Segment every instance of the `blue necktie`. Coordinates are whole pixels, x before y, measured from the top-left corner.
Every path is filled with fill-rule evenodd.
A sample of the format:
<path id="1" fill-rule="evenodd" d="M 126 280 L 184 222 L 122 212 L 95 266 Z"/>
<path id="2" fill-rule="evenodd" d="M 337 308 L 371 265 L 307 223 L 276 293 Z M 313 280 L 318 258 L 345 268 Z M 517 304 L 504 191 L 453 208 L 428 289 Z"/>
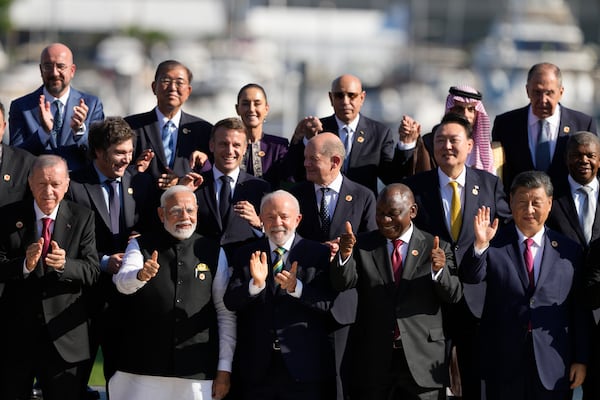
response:
<path id="1" fill-rule="evenodd" d="M 63 104 L 58 100 L 54 100 L 53 103 L 55 110 L 53 118 L 53 128 L 51 132 L 50 140 L 50 144 L 52 148 L 56 148 L 61 143 L 60 139 L 63 123 L 64 116 L 63 109 Z"/>
<path id="2" fill-rule="evenodd" d="M 169 167 L 173 167 L 174 149 L 174 142 L 173 133 L 176 127 L 174 123 L 170 119 L 163 127 L 161 137 L 162 135 L 162 140 L 165 157 Z"/>

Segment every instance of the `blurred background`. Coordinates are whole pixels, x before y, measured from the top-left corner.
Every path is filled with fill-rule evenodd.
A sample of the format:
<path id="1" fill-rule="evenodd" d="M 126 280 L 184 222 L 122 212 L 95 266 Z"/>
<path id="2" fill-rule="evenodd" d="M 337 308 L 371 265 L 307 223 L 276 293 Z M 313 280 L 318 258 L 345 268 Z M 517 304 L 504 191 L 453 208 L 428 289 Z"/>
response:
<path id="1" fill-rule="evenodd" d="M 0 0 L 0 100 L 8 107 L 10 101 L 31 91 L 41 84 L 38 65 L 40 52 L 50 42 L 61 41 L 72 48 L 78 69 L 72 85 L 102 98 L 106 115 L 126 115 L 148 110 L 156 104 L 150 87 L 156 65 L 162 60 L 174 58 L 188 65 L 194 74 L 193 92 L 184 109 L 213 123 L 222 118 L 235 115 L 234 105 L 239 88 L 249 82 L 259 83 L 266 88 L 271 109 L 265 131 L 290 137 L 298 120 L 307 115 L 324 116 L 332 113 L 327 94 L 332 78 L 349 72 L 360 77 L 367 93 L 363 114 L 385 122 L 395 131 L 404 113 L 418 118 L 425 133 L 441 118 L 449 85 L 468 84 L 482 90 L 486 108 L 492 119 L 497 114 L 528 103 L 525 90 L 526 72 L 534 63 L 545 61 L 556 63 L 563 71 L 565 91 L 562 103 L 600 118 L 600 71 L 598 60 L 600 45 L 600 2 L 594 0 L 175 0 Z"/>

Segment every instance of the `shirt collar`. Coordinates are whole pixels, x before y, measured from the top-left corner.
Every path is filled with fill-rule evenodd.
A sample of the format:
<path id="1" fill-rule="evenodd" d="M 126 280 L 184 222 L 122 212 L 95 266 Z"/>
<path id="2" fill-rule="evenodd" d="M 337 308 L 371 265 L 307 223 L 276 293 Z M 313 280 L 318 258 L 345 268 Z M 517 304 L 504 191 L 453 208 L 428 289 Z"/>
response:
<path id="1" fill-rule="evenodd" d="M 545 119 L 552 126 L 559 126 L 560 124 L 561 107 L 560 104 L 557 104 L 555 111 L 553 115 Z M 528 113 L 528 126 L 531 127 L 536 125 L 540 119 L 533 114 L 531 106 L 529 106 Z"/>
<path id="2" fill-rule="evenodd" d="M 275 249 L 279 247 L 283 247 L 286 251 L 287 252 L 289 252 L 291 248 L 295 238 L 295 232 L 287 241 L 280 246 L 275 243 L 269 238 L 268 240 L 271 252 L 271 255 L 275 250 Z"/>
<path id="3" fill-rule="evenodd" d="M 574 180 L 571 176 L 572 175 L 568 175 L 568 180 L 571 192 L 573 195 L 580 187 L 585 186 L 591 187 L 593 189 L 594 193 L 598 193 L 600 186 L 598 179 L 594 179 L 586 185 L 582 185 Z"/>
<path id="4" fill-rule="evenodd" d="M 466 167 L 463 166 L 463 169 L 459 175 L 456 179 L 452 179 L 449 177 L 438 167 L 438 177 L 440 188 L 444 188 L 445 187 L 452 181 L 456 181 L 463 188 L 465 187 L 466 177 Z"/>
<path id="5" fill-rule="evenodd" d="M 541 247 L 543 239 L 545 232 L 545 227 L 544 225 L 540 231 L 539 231 L 533 236 L 531 238 L 537 246 L 537 247 Z M 524 240 L 528 238 L 515 224 L 516 232 L 517 230 L 518 240 L 519 244 L 522 244 Z"/>
<path id="6" fill-rule="evenodd" d="M 179 128 L 181 116 L 181 109 L 177 111 L 177 113 L 170 119 L 165 116 L 159 109 L 158 107 L 155 108 L 159 124 L 161 129 L 169 120 L 174 124 L 176 128 Z"/>
<path id="7" fill-rule="evenodd" d="M 232 178 L 234 183 L 237 183 L 238 178 L 240 173 L 240 169 L 238 166 L 236 169 L 229 173 L 227 175 Z M 221 176 L 225 175 L 224 173 L 219 170 L 215 167 L 212 168 L 212 169 L 215 182 L 219 180 Z"/>
<path id="8" fill-rule="evenodd" d="M 336 193 L 340 193 L 342 184 L 343 182 L 343 175 L 339 172 L 337 176 L 329 185 L 323 186 L 324 185 L 314 184 L 315 193 L 316 192 L 320 191 L 321 188 L 326 187 L 336 192 Z"/>
<path id="9" fill-rule="evenodd" d="M 37 222 L 43 218 L 49 217 L 53 220 L 56 220 L 57 213 L 59 208 L 60 204 L 48 215 L 44 214 L 40 208 L 38 206 L 35 200 L 34 201 L 34 210 Z"/>
<path id="10" fill-rule="evenodd" d="M 104 175 L 99 169 L 97 166 L 96 161 L 94 161 L 93 164 L 93 166 L 95 170 L 98 175 L 99 180 L 101 184 L 105 183 L 108 180 L 113 180 L 113 179 L 113 178 L 109 178 Z M 122 181 L 121 180 L 121 177 L 116 177 L 114 180 L 118 182 Z"/>
<path id="11" fill-rule="evenodd" d="M 349 123 L 347 124 L 342 121 L 335 115 L 334 116 L 338 126 L 338 132 L 342 130 L 344 126 L 347 126 L 351 128 L 354 133 L 357 129 L 360 117 L 359 113 L 356 118 Z"/>
<path id="12" fill-rule="evenodd" d="M 414 230 L 414 226 L 412 222 L 411 221 L 410 225 L 406 231 L 397 238 L 403 241 L 403 243 L 407 244 L 409 243 L 412 236 Z M 393 246 L 393 239 L 388 239 L 388 243 L 389 241 Z"/>
<path id="13" fill-rule="evenodd" d="M 67 87 L 67 90 L 64 95 L 58 98 L 54 97 L 53 95 L 49 93 L 45 87 L 43 89 L 43 93 L 46 101 L 48 101 L 51 103 L 58 99 L 63 105 L 64 107 L 67 103 L 67 101 L 70 94 L 70 87 L 71 86 Z"/>

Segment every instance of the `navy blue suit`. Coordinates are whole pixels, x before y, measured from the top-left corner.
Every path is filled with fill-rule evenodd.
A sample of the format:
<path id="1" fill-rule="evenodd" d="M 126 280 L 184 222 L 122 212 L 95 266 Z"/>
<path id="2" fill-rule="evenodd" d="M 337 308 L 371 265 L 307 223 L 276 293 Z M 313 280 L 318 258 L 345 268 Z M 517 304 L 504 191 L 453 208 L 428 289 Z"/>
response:
<path id="1" fill-rule="evenodd" d="M 57 147 L 53 149 L 48 139 L 44 144 L 40 140 L 38 132 L 43 131 L 43 135 L 50 137 L 43 129 L 40 123 L 39 98 L 43 93 L 43 87 L 39 87 L 37 90 L 11 102 L 9 114 L 10 145 L 22 148 L 35 155 L 51 153 L 61 156 L 67 161 L 69 170 L 76 170 L 84 166 L 87 162 L 88 136 L 90 125 L 95 121 L 104 120 L 103 106 L 100 100 L 95 96 L 81 92 L 71 87 L 67 103 L 64 107 L 64 116 L 62 129 Z M 72 131 L 70 126 L 74 107 L 78 105 L 82 98 L 89 109 L 85 122 L 86 129 L 83 135 L 77 135 Z"/>
<path id="2" fill-rule="evenodd" d="M 524 387 L 532 382 L 526 382 L 531 376 L 531 369 L 537 370 L 541 384 L 545 389 L 569 392 L 569 369 L 572 363 L 587 363 L 589 356 L 589 314 L 583 310 L 575 297 L 581 283 L 580 268 L 582 252 L 578 244 L 554 231 L 546 229 L 539 276 L 533 291 L 531 290 L 523 255 L 519 245 L 515 226 L 511 223 L 498 232 L 487 250 L 480 256 L 476 256 L 473 248 L 465 255 L 459 269 L 459 275 L 462 281 L 469 283 L 487 282 L 487 290 L 481 322 L 481 345 L 482 375 L 486 382 L 488 399 L 510 398 L 515 400 L 524 399 Z M 531 333 L 527 334 L 530 322 Z M 536 362 L 531 366 L 531 357 Z"/>
<path id="3" fill-rule="evenodd" d="M 186 113 L 182 111 L 178 129 L 177 142 L 175 149 L 175 157 L 172 169 L 176 175 L 181 177 L 190 172 L 189 158 L 193 151 L 198 150 L 210 156 L 209 142 L 212 124 L 202 119 Z M 145 149 L 152 149 L 155 154 L 146 172 L 153 176 L 156 180 L 161 174 L 166 173 L 167 162 L 164 151 L 159 124 L 157 117 L 156 109 L 147 112 L 128 116 L 125 119 L 137 135 L 134 158 L 135 160 Z M 205 172 L 211 165 L 207 165 L 201 169 Z"/>
<path id="4" fill-rule="evenodd" d="M 297 276 L 303 285 L 301 298 L 292 297 L 275 284 L 273 274 L 269 272 L 264 290 L 254 297 L 249 294 L 249 283 L 251 279 L 249 268 L 250 255 L 255 251 L 267 252 L 267 261 L 270 272 L 272 268 L 271 252 L 267 238 L 243 247 L 236 252 L 233 272 L 224 299 L 226 307 L 237 314 L 237 334 L 236 358 L 240 368 L 241 379 L 245 386 L 269 386 L 272 363 L 275 358 L 281 357 L 285 369 L 294 384 L 322 384 L 333 381 L 334 373 L 333 355 L 327 337 L 327 313 L 335 294 L 329 282 L 328 270 L 329 264 L 329 248 L 296 235 L 283 268 L 289 271 L 294 261 L 298 261 Z M 274 340 L 278 340 L 281 350 L 274 355 L 273 344 Z"/>
<path id="5" fill-rule="evenodd" d="M 382 123 L 366 117 L 361 114 L 359 120 L 357 128 L 353 136 L 353 141 L 347 170 L 345 175 L 354 182 L 361 184 L 372 190 L 376 196 L 377 192 L 377 181 L 378 176 L 385 184 L 391 183 L 396 175 L 393 167 L 396 146 L 394 137 L 390 129 Z M 302 141 L 291 145 L 288 160 L 288 168 L 291 168 L 295 181 L 305 181 L 305 170 L 303 166 L 303 159 L 304 145 Z M 337 122 L 333 115 L 321 119 L 324 132 L 329 132 L 339 135 Z"/>
<path id="6" fill-rule="evenodd" d="M 522 108 L 512 110 L 500 115 L 495 118 L 492 133 L 493 140 L 501 142 L 505 156 L 505 162 L 503 168 L 503 184 L 508 194 L 514 177 L 521 172 L 535 169 L 528 142 L 528 119 L 529 105 Z M 558 137 L 554 154 L 550 165 L 547 171 L 554 185 L 560 184 L 567 177 L 568 173 L 565 163 L 566 145 L 569 135 L 579 131 L 588 131 L 596 133 L 596 125 L 594 119 L 589 115 L 561 106 L 561 118 Z"/>

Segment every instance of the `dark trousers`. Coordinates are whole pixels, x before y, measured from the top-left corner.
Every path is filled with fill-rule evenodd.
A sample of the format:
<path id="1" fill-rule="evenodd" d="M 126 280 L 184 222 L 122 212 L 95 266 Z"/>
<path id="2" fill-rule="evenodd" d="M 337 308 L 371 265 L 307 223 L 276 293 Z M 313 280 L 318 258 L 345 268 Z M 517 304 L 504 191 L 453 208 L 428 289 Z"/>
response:
<path id="1" fill-rule="evenodd" d="M 243 389 L 242 399 L 247 400 L 332 400 L 325 396 L 324 384 L 320 382 L 296 382 L 290 375 L 285 364 L 280 351 L 273 351 L 271 355 L 271 362 L 267 376 L 262 382 L 245 382 Z"/>
<path id="2" fill-rule="evenodd" d="M 489 380 L 486 383 L 486 392 L 487 400 L 504 400 L 508 399 L 515 400 L 572 400 L 572 391 L 568 389 L 562 390 L 549 390 L 544 387 L 540 379 L 537 368 L 531 334 L 528 334 L 527 343 L 527 352 L 525 356 L 524 362 L 527 366 L 526 373 L 521 376 L 516 377 L 513 381 L 500 383 Z"/>
<path id="3" fill-rule="evenodd" d="M 426 388 L 419 386 L 412 376 L 403 349 L 393 349 L 393 353 L 391 369 L 383 384 L 369 385 L 362 385 L 358 381 L 359 387 L 356 394 L 351 395 L 352 400 L 438 400 L 444 398 L 443 390 L 439 388 Z M 354 379 L 360 379 L 359 377 Z"/>

